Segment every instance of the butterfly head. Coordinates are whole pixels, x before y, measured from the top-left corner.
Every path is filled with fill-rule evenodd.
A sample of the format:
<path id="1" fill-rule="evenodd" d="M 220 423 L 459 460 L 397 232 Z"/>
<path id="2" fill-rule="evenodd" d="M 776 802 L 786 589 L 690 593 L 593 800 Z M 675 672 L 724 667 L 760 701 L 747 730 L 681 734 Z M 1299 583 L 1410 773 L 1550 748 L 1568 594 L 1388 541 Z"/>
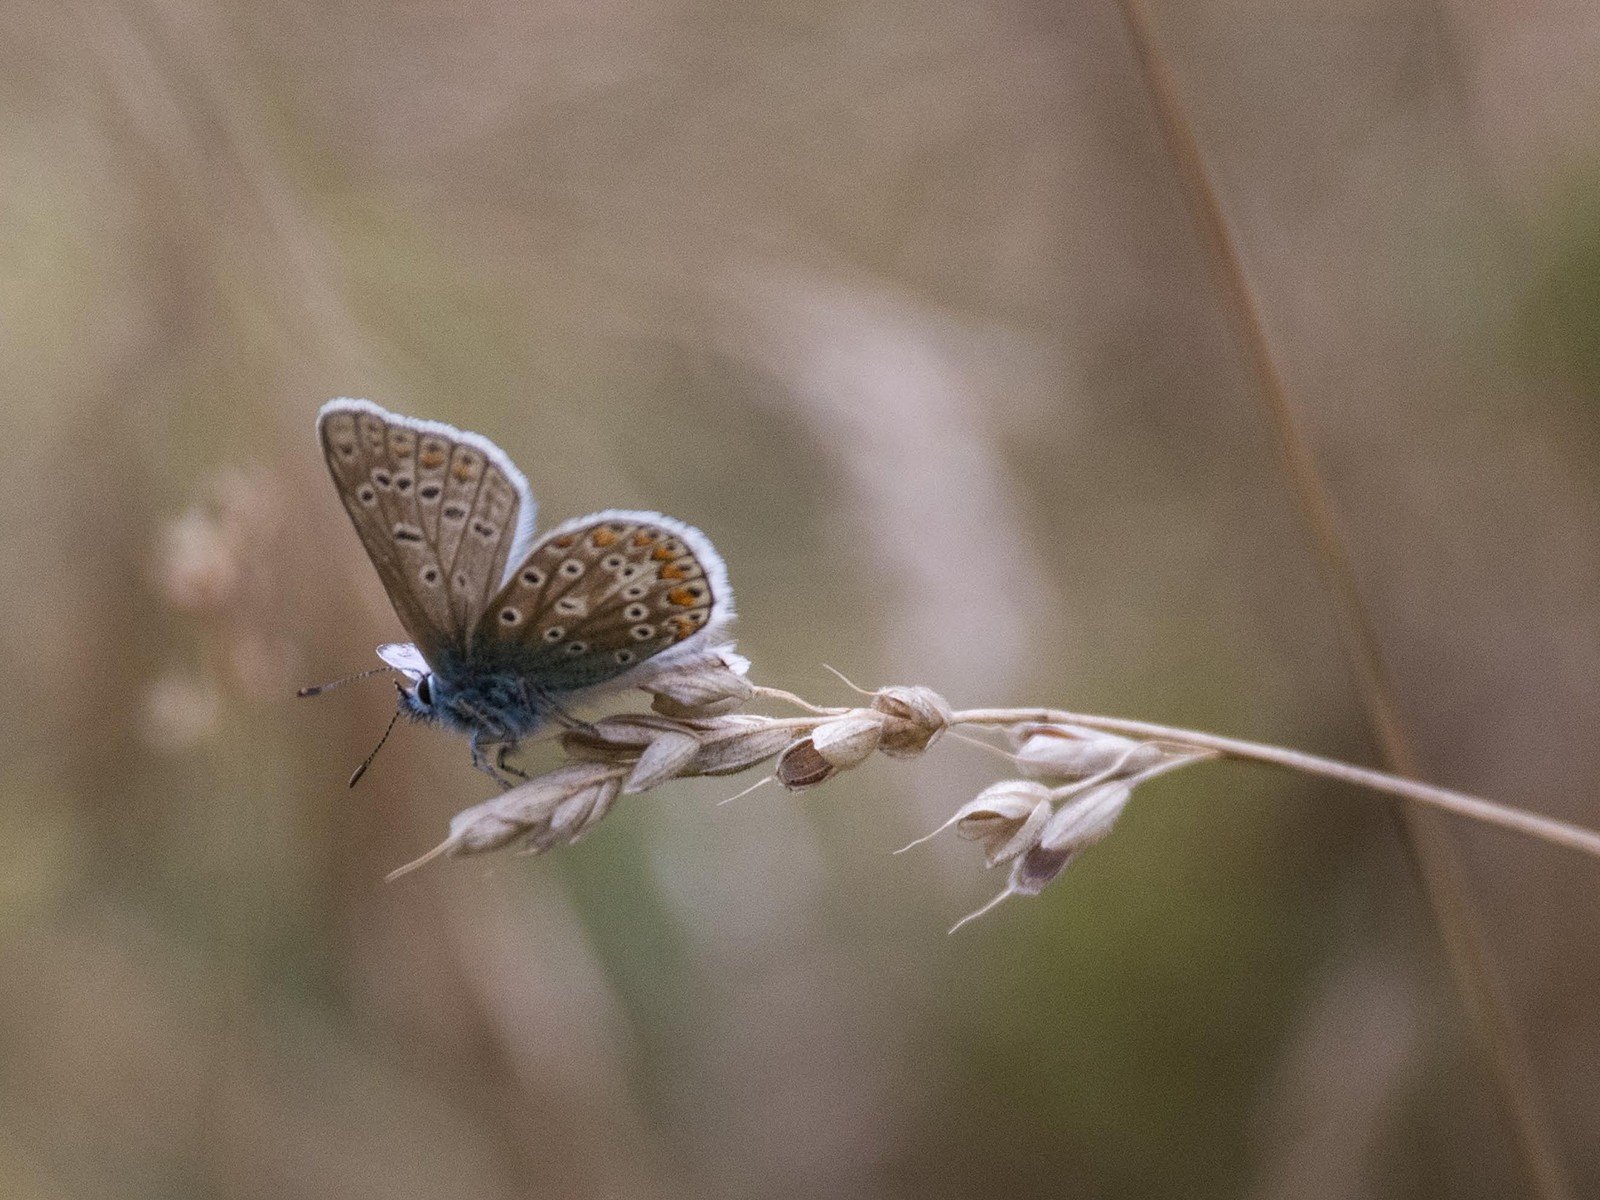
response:
<path id="1" fill-rule="evenodd" d="M 428 722 L 438 722 L 440 714 L 440 690 L 439 681 L 416 645 L 391 643 L 379 646 L 376 653 L 384 663 L 403 677 L 405 683 L 397 682 L 399 710 L 413 719 Z"/>
<path id="2" fill-rule="evenodd" d="M 399 705 L 402 711 L 414 719 L 430 722 L 438 721 L 437 700 L 437 685 L 433 674 L 429 673 L 411 681 L 408 685 L 398 685 Z"/>

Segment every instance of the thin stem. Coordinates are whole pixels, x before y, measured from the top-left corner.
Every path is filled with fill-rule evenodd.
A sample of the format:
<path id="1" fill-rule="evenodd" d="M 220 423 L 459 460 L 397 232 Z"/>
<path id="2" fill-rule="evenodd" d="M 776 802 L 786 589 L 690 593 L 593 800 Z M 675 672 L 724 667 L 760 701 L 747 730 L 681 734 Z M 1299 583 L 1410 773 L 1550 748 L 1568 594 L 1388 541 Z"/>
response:
<path id="1" fill-rule="evenodd" d="M 839 708 L 830 708 L 817 706 L 799 696 L 785 690 L 766 686 L 755 685 L 752 693 L 757 697 L 779 700 L 818 715 L 825 716 L 839 715 L 847 710 Z"/>
<path id="2" fill-rule="evenodd" d="M 982 749 L 1007 761 L 1014 768 L 1017 760 L 1014 754 L 988 741 L 951 730 L 945 735 L 950 738 Z"/>
<path id="3" fill-rule="evenodd" d="M 1277 440 L 1281 461 L 1330 590 L 1344 645 L 1369 718 L 1387 763 L 1408 776 L 1419 773 L 1381 653 L 1375 626 L 1361 595 L 1347 543 L 1309 443 L 1304 436 L 1270 346 L 1261 311 L 1196 138 L 1179 101 L 1170 70 L 1156 44 L 1142 0 L 1117 0 L 1161 130 L 1210 250 L 1217 278 L 1258 384 L 1257 391 Z M 1406 805 L 1395 812 L 1399 829 L 1441 934 L 1454 978 L 1488 1045 L 1491 1066 L 1531 1180 L 1544 1200 L 1570 1200 L 1575 1194 L 1557 1146 L 1510 1001 L 1496 970 L 1449 833 L 1428 814 Z"/>
<path id="4" fill-rule="evenodd" d="M 1551 818 L 1407 778 L 1282 747 L 1127 719 L 1044 709 L 995 709 L 964 710 L 953 714 L 954 725 L 1001 726 L 1029 722 L 1076 725 L 1143 738 L 1159 739 L 1234 759 L 1268 764 L 1345 782 L 1497 826 L 1600 857 L 1600 833 Z"/>
<path id="5" fill-rule="evenodd" d="M 1132 744 L 1108 767 L 1067 785 L 1052 790 L 1052 798 L 1058 801 L 1070 798 L 1117 776 L 1128 761 L 1140 748 L 1138 744 Z M 1186 764 L 1177 760 L 1166 763 L 1162 763 L 1129 779 L 1129 785 L 1142 780 Z"/>

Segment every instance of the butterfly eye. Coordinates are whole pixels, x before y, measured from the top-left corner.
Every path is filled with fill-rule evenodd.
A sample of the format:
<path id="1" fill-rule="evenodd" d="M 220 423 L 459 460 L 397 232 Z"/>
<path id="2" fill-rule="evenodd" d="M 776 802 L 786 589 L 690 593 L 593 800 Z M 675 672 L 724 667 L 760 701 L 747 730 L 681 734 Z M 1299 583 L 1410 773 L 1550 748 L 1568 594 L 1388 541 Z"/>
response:
<path id="1" fill-rule="evenodd" d="M 433 702 L 430 676 L 423 676 L 418 682 L 415 689 L 415 695 L 418 702 L 425 707 L 431 707 Z"/>

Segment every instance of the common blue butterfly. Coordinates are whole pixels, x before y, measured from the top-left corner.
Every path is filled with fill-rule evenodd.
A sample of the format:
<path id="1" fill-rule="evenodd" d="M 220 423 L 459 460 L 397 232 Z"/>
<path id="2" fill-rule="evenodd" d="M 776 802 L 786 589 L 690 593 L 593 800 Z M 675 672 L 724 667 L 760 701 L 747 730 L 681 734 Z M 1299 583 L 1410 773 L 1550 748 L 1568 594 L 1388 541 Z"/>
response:
<path id="1" fill-rule="evenodd" d="M 399 689 L 399 712 L 467 735 L 474 764 L 504 784 L 505 754 L 550 719 L 562 715 L 562 703 L 605 687 L 624 685 L 725 641 L 735 613 L 725 564 L 702 532 L 660 513 L 611 509 L 566 522 L 535 538 L 535 502 L 525 478 L 499 447 L 482 436 L 439 423 L 392 414 L 365 400 L 335 399 L 320 409 L 316 425 L 331 479 L 412 643 L 382 645 L 377 655 L 408 682 Z"/>

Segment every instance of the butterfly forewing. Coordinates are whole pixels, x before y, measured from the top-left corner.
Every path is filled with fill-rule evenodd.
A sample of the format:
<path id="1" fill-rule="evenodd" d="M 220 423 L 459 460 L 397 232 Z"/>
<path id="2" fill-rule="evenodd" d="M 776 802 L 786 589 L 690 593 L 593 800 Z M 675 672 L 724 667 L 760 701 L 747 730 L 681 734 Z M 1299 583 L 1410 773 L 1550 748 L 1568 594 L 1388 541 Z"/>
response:
<path id="1" fill-rule="evenodd" d="M 502 581 L 505 564 L 521 529 L 525 481 L 482 441 L 444 426 L 397 417 L 362 401 L 336 401 L 325 407 L 319 419 L 319 433 L 335 486 L 402 622 L 425 656 L 437 664 L 443 655 L 465 652 L 469 633 Z"/>
<path id="2" fill-rule="evenodd" d="M 440 513 L 439 555 L 446 568 L 452 612 L 462 627 L 469 628 L 479 618 L 488 602 L 500 586 L 517 522 L 518 496 L 513 486 L 483 452 L 471 446 L 458 444 L 451 449 Z"/>
<path id="3" fill-rule="evenodd" d="M 605 513 L 557 528 L 537 543 L 482 614 L 472 637 L 475 657 L 503 658 L 550 691 L 570 690 L 600 684 L 693 637 L 730 609 L 720 561 L 698 533 L 654 513 Z"/>

